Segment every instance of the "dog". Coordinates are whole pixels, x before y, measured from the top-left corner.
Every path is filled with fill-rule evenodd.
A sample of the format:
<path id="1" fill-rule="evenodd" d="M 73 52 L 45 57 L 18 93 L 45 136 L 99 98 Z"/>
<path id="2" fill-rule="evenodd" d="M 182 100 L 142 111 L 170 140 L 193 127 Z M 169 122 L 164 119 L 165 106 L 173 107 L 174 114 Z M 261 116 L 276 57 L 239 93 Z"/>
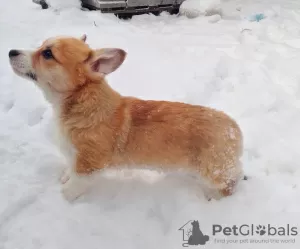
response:
<path id="1" fill-rule="evenodd" d="M 209 242 L 209 237 L 208 235 L 204 235 L 200 229 L 198 221 L 193 221 L 192 223 L 191 221 L 192 229 L 192 233 L 188 240 L 188 245 L 205 245 L 208 240 Z"/>
<path id="2" fill-rule="evenodd" d="M 70 166 L 61 177 L 62 187 L 62 193 L 67 200 L 71 202 L 87 191 L 91 176 L 95 175 L 95 171 L 107 168 L 114 168 L 124 165 L 135 167 L 153 166 L 172 170 L 183 169 L 200 177 L 214 192 L 211 197 L 218 199 L 231 195 L 235 192 L 237 184 L 244 174 L 240 160 L 243 149 L 243 138 L 241 130 L 236 121 L 223 112 L 207 107 L 178 102 L 143 100 L 133 97 L 125 97 L 111 88 L 106 81 L 105 76 L 117 70 L 124 61 L 127 55 L 124 50 L 116 48 L 105 48 L 93 50 L 86 42 L 86 34 L 79 38 L 69 37 L 54 37 L 47 39 L 36 51 L 20 50 L 9 50 L 10 63 L 14 72 L 18 75 L 34 82 L 42 91 L 45 97 L 52 105 L 60 133 L 60 147 L 63 153 L 69 161 Z"/>

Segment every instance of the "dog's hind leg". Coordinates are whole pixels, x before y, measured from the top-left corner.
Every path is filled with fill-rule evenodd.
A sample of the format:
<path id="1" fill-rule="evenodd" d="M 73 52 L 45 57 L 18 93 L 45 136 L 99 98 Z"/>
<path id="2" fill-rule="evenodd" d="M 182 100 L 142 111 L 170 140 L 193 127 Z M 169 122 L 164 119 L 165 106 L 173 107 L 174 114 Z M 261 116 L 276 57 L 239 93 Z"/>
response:
<path id="1" fill-rule="evenodd" d="M 208 181 L 209 191 L 204 192 L 209 194 L 206 194 L 207 199 L 211 198 L 218 199 L 224 197 L 231 196 L 235 192 L 237 183 L 243 178 L 243 173 L 240 161 L 229 160 L 230 164 L 222 164 L 222 161 L 213 160 L 200 170 L 200 174 Z"/>

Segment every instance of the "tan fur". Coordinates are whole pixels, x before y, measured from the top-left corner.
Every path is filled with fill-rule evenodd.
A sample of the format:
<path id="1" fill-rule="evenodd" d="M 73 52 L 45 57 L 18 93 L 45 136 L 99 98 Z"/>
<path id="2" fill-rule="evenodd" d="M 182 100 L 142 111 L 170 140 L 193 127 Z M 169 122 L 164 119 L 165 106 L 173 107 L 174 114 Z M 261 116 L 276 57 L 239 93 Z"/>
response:
<path id="1" fill-rule="evenodd" d="M 233 193 L 234 187 L 242 175 L 242 171 L 239 159 L 242 154 L 242 136 L 240 128 L 235 121 L 222 112 L 210 108 L 175 102 L 143 100 L 135 98 L 122 96 L 111 88 L 102 75 L 91 71 L 90 62 L 101 50 L 92 50 L 83 40 L 72 38 L 57 38 L 46 41 L 32 56 L 33 69 L 37 75 L 37 84 L 39 84 L 39 77 L 43 78 L 47 70 L 52 71 L 58 81 L 49 83 L 52 94 L 59 96 L 54 105 L 58 105 L 57 113 L 63 134 L 76 150 L 75 167 L 77 174 L 84 175 L 91 174 L 94 170 L 124 165 L 141 166 L 145 165 L 171 169 L 183 168 L 196 172 L 223 196 L 227 196 Z M 40 54 L 47 47 L 51 47 L 56 60 L 45 61 Z M 125 58 L 120 59 L 120 65 Z"/>

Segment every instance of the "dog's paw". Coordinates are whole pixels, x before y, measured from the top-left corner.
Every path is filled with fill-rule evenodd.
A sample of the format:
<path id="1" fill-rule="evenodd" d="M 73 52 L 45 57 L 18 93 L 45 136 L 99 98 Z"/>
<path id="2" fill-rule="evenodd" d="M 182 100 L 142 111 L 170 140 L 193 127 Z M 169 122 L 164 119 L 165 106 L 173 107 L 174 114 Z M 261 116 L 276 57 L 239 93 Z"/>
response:
<path id="1" fill-rule="evenodd" d="M 64 184 L 68 181 L 69 181 L 71 173 L 71 168 L 69 167 L 67 168 L 65 168 L 62 173 L 59 180 L 60 180 L 61 183 Z"/>
<path id="2" fill-rule="evenodd" d="M 89 186 L 88 182 L 82 177 L 78 176 L 70 176 L 68 181 L 63 185 L 61 190 L 62 194 L 67 201 L 71 202 L 75 200 L 80 197 L 80 196 L 86 192 Z"/>

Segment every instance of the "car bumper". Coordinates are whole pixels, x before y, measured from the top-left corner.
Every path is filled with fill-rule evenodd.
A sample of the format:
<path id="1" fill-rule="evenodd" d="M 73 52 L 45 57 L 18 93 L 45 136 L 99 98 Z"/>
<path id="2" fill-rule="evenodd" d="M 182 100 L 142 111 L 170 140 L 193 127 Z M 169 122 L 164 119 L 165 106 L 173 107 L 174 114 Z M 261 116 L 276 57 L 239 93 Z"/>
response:
<path id="1" fill-rule="evenodd" d="M 167 11 L 171 12 L 175 9 L 179 9 L 180 5 L 185 0 L 127 0 L 119 1 L 121 0 L 116 1 L 112 0 L 82 0 L 82 6 L 90 9 L 99 10 L 104 13 L 112 13 L 119 14 L 124 13 L 139 14 L 153 12 L 158 12 Z"/>

